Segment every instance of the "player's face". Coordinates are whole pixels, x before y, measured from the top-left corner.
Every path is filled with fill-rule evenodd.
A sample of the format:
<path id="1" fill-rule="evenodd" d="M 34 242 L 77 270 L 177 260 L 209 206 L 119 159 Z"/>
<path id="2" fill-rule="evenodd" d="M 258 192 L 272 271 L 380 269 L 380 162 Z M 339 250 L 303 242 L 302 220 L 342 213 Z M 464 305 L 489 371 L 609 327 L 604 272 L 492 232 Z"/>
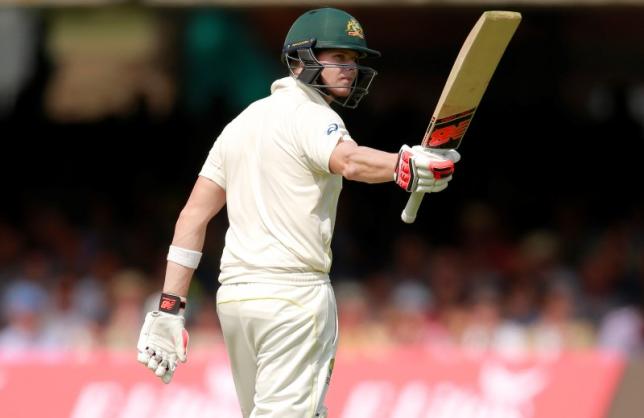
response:
<path id="1" fill-rule="evenodd" d="M 324 65 L 329 65 L 338 64 L 352 66 L 350 67 L 328 67 L 324 68 L 321 74 L 322 82 L 327 86 L 327 91 L 331 94 L 337 97 L 347 97 L 351 92 L 351 88 L 357 75 L 357 69 L 354 67 L 357 65 L 358 55 L 355 51 L 340 49 L 330 49 L 321 51 L 317 54 L 317 58 L 320 63 Z"/>

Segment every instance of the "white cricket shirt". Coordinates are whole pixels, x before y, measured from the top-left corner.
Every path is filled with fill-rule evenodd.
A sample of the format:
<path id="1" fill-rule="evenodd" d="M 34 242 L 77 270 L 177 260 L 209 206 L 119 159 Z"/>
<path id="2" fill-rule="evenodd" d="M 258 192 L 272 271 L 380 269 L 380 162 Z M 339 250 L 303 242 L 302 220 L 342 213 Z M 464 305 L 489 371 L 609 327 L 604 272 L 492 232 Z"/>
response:
<path id="1" fill-rule="evenodd" d="M 276 80 L 271 87 L 271 95 L 252 104 L 227 125 L 215 142 L 200 173 L 215 182 L 226 190 L 229 225 L 221 261 L 220 283 L 260 282 L 283 283 L 321 283 L 327 281 L 332 259 L 330 246 L 335 222 L 337 201 L 342 187 L 342 177 L 331 173 L 328 166 L 331 154 L 339 140 L 352 140 L 341 118 L 324 100 L 320 93 L 291 77 Z"/>

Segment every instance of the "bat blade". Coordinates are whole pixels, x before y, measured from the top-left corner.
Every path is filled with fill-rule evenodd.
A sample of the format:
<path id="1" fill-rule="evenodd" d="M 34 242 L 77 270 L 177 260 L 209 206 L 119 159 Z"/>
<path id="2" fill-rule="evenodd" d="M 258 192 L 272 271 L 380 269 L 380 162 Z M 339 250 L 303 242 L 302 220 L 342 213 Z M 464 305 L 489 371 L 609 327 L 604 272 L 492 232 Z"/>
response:
<path id="1" fill-rule="evenodd" d="M 468 128 L 479 104 L 500 61 L 521 20 L 521 13 L 507 11 L 486 11 L 481 15 L 464 42 L 451 70 L 422 141 L 423 147 L 435 149 L 454 149 L 458 147 Z M 412 193 L 400 218 L 406 223 L 414 223 L 424 193 Z"/>

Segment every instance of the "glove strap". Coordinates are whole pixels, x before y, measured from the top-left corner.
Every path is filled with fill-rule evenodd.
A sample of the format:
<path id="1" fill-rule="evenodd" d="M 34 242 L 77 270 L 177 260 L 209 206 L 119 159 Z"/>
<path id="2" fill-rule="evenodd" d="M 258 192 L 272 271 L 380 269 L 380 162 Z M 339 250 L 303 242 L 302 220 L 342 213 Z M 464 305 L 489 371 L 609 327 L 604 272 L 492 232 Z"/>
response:
<path id="1" fill-rule="evenodd" d="M 162 293 L 160 298 L 159 307 L 159 311 L 171 314 L 178 315 L 183 314 L 186 307 L 187 298 L 178 296 L 172 294 Z"/>

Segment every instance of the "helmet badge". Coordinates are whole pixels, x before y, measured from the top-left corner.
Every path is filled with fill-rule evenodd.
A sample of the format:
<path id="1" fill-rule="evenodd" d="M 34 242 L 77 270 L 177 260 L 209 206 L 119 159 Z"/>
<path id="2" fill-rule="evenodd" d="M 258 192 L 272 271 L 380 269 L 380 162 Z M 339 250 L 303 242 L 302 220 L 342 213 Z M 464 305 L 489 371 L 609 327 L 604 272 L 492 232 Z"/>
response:
<path id="1" fill-rule="evenodd" d="M 363 30 L 361 26 L 357 20 L 353 19 L 352 19 L 347 22 L 346 30 L 347 34 L 347 35 L 357 37 L 363 39 L 364 39 L 364 35 Z"/>

